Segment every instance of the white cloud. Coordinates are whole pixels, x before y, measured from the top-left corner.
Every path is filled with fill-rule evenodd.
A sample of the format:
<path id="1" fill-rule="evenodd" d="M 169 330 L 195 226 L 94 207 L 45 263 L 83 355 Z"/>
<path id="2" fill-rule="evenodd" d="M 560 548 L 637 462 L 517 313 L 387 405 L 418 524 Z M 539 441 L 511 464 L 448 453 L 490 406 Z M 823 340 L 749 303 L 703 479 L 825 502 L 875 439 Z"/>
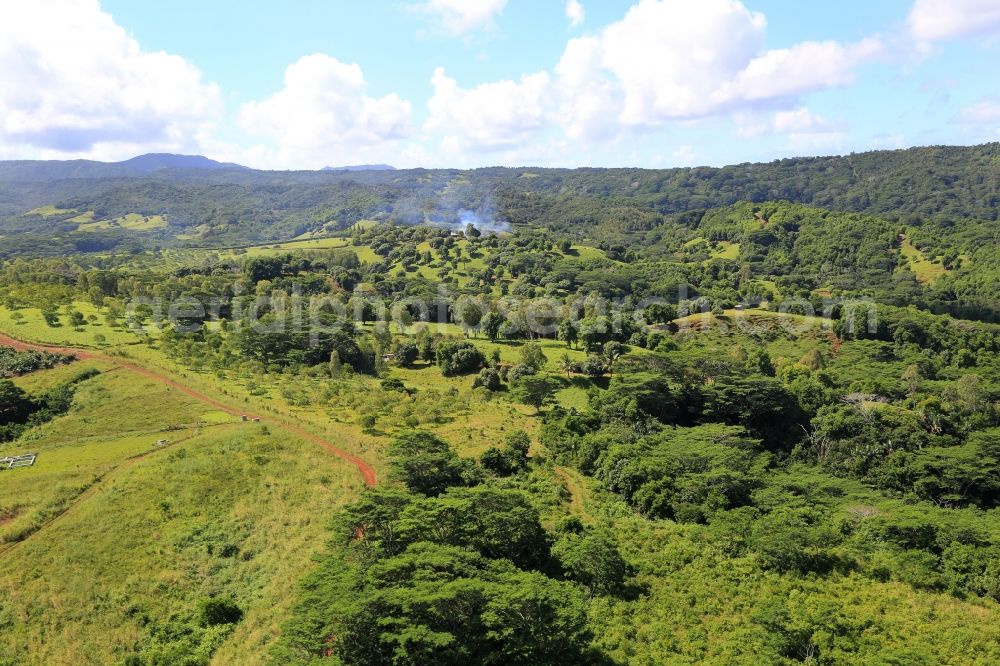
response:
<path id="1" fill-rule="evenodd" d="M 286 69 L 283 89 L 264 100 L 245 104 L 240 111 L 240 124 L 249 133 L 266 137 L 274 141 L 279 150 L 272 157 L 282 164 L 322 166 L 333 163 L 353 163 L 375 158 L 387 159 L 398 146 L 398 142 L 411 134 L 411 104 L 394 93 L 376 99 L 365 94 L 365 81 L 361 68 L 356 64 L 347 64 L 325 54 L 316 54 L 302 57 Z"/>
<path id="2" fill-rule="evenodd" d="M 844 128 L 842 124 L 829 122 L 826 118 L 815 114 L 806 107 L 800 107 L 778 111 L 764 118 L 759 114 L 738 114 L 736 118 L 737 122 L 737 136 L 747 139 L 773 135 L 786 135 L 794 141 L 801 141 L 808 137 L 837 135 L 842 136 Z"/>
<path id="3" fill-rule="evenodd" d="M 27 154 L 44 157 L 85 156 L 116 159 L 147 150 L 193 151 L 208 134 L 221 109 L 220 94 L 216 85 L 204 81 L 199 70 L 181 57 L 161 52 L 146 52 L 93 0 L 35 0 L 0 3 L 0 151 L 8 155 Z"/>
<path id="4" fill-rule="evenodd" d="M 624 18 L 604 29 L 600 38 L 600 66 L 615 77 L 621 85 L 625 106 L 620 120 L 629 125 L 655 124 L 665 119 L 702 116 L 718 103 L 711 100 L 762 47 L 766 22 L 762 14 L 750 12 L 741 3 L 730 0 L 706 0 L 696 3 L 669 2 L 657 0 L 642 0 L 629 10 Z"/>
<path id="5" fill-rule="evenodd" d="M 557 71 L 568 74 L 559 81 L 566 88 L 570 114 L 566 121 L 570 129 L 585 124 L 593 114 L 587 105 L 580 105 L 580 114 L 574 111 L 580 90 L 590 91 L 609 108 L 608 94 L 616 94 L 623 104 L 618 118 L 606 118 L 606 122 L 617 122 L 628 127 L 651 128 L 672 120 L 696 119 L 779 100 L 791 100 L 807 92 L 852 83 L 858 66 L 880 54 L 880 42 L 871 38 L 853 45 L 834 42 L 803 42 L 784 49 L 764 50 L 766 19 L 762 14 L 749 11 L 739 0 L 702 0 L 694 4 L 663 0 L 640 0 L 621 20 L 606 27 L 598 36 L 570 41 Z"/>
<path id="6" fill-rule="evenodd" d="M 795 109 L 779 112 L 774 115 L 773 122 L 773 133 L 787 135 L 788 146 L 793 152 L 804 153 L 814 151 L 839 148 L 848 137 L 843 126 L 829 122 L 821 116 L 816 115 L 803 106 Z"/>
<path id="7" fill-rule="evenodd" d="M 1000 3 L 995 0 L 916 0 L 908 16 L 907 23 L 911 33 L 916 39 L 926 42 L 989 34 L 1000 32 Z"/>
<path id="8" fill-rule="evenodd" d="M 444 137 L 443 146 L 448 152 L 481 151 L 492 151 L 512 148 L 528 142 L 533 134 L 546 125 L 547 95 L 550 83 L 549 74 L 542 72 L 523 76 L 519 81 L 507 80 L 482 84 L 470 89 L 463 89 L 439 67 L 435 71 L 431 80 L 434 91 L 428 103 L 429 116 L 424 128 L 427 132 Z"/>
<path id="9" fill-rule="evenodd" d="M 822 120 L 799 108 L 801 96 L 813 91 L 852 84 L 859 66 L 881 54 L 881 42 L 871 38 L 850 45 L 833 41 L 797 43 L 782 49 L 765 49 L 766 18 L 735 0 L 701 0 L 689 3 L 670 0 L 640 0 L 620 19 L 598 33 L 569 40 L 551 76 L 543 72 L 522 77 L 521 81 L 500 81 L 463 89 L 439 68 L 432 79 L 434 93 L 429 103 L 430 117 L 424 128 L 430 141 L 439 141 L 449 152 L 510 150 L 526 142 L 526 150 L 552 139 L 605 144 L 624 139 L 628 133 L 726 115 L 784 111 L 759 129 L 747 129 L 743 136 L 781 133 L 801 139 L 836 133 L 820 126 Z"/>
<path id="10" fill-rule="evenodd" d="M 507 0 L 429 0 L 414 7 L 417 11 L 428 15 L 434 19 L 443 31 L 453 36 L 460 36 L 492 25 L 494 20 L 505 8 Z"/>
<path id="11" fill-rule="evenodd" d="M 585 19 L 585 9 L 579 0 L 566 0 L 565 5 L 565 16 L 569 19 L 571 27 L 575 27 L 581 24 Z"/>
<path id="12" fill-rule="evenodd" d="M 1000 100 L 994 99 L 984 99 L 961 110 L 957 118 L 958 122 L 970 124 L 987 124 L 1000 123 Z"/>
<path id="13" fill-rule="evenodd" d="M 597 140 L 610 138 L 618 134 L 621 128 L 617 121 L 623 110 L 623 99 L 620 84 L 602 72 L 601 67 L 602 45 L 599 37 L 581 37 L 569 41 L 560 60 L 555 69 L 557 85 L 557 100 L 556 120 L 566 134 L 573 139 Z"/>
<path id="14" fill-rule="evenodd" d="M 776 133 L 826 133 L 833 131 L 831 125 L 823 118 L 814 114 L 805 107 L 800 107 L 792 110 L 777 112 L 774 117 L 773 126 Z"/>
<path id="15" fill-rule="evenodd" d="M 881 44 L 877 39 L 869 38 L 848 46 L 834 41 L 818 42 L 804 42 L 788 48 L 768 51 L 753 59 L 740 71 L 731 84 L 722 86 L 715 96 L 717 102 L 749 101 L 800 95 L 815 90 L 850 85 L 855 79 L 857 66 L 881 54 Z"/>

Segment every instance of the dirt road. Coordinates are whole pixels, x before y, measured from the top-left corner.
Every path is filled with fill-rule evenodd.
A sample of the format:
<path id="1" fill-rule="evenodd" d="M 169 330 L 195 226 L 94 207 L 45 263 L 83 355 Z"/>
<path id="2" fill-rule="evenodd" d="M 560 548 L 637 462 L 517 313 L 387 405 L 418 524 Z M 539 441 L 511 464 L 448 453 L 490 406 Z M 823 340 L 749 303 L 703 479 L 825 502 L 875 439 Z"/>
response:
<path id="1" fill-rule="evenodd" d="M 120 367 L 167 385 L 193 398 L 218 410 L 236 416 L 242 416 L 246 412 L 226 404 L 184 385 L 169 377 L 132 362 L 91 350 L 24 342 L 0 333 L 0 345 L 11 347 L 20 351 L 36 350 L 75 355 L 81 359 L 92 359 L 110 362 Z M 360 473 L 366 485 L 373 488 L 377 483 L 377 476 L 375 470 L 361 458 L 338 447 L 326 440 L 280 418 L 270 417 L 268 421 L 303 439 L 321 446 L 334 455 L 354 465 Z"/>

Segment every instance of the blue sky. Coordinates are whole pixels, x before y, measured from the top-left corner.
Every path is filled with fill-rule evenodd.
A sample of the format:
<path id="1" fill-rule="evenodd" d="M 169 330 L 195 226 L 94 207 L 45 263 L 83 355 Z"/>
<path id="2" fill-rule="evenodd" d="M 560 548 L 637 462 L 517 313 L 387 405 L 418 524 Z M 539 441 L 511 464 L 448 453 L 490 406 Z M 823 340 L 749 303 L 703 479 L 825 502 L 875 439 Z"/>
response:
<path id="1" fill-rule="evenodd" d="M 317 168 L 324 165 L 384 162 L 403 167 L 508 165 L 660 167 L 762 161 L 793 155 L 826 154 L 932 144 L 971 144 L 1000 138 L 1000 0 L 845 0 L 833 4 L 769 0 L 404 0 L 399 2 L 243 1 L 38 0 L 0 6 L 0 158 L 122 158 L 148 151 L 194 152 L 263 168 Z"/>

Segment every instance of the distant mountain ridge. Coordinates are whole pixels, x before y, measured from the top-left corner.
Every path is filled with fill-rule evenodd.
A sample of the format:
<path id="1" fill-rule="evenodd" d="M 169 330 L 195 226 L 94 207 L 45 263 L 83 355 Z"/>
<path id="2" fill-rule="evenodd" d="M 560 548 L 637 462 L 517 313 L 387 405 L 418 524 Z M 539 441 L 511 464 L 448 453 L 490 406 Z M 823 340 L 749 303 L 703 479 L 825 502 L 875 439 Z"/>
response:
<path id="1" fill-rule="evenodd" d="M 166 153 L 150 153 L 137 156 L 128 160 L 112 163 L 120 166 L 147 171 L 151 171 L 170 168 L 187 169 L 248 169 L 248 167 L 233 163 L 224 163 L 199 155 L 185 155 Z"/>
<path id="2" fill-rule="evenodd" d="M 186 171 L 194 175 L 198 173 L 236 171 L 244 173 L 259 171 L 236 163 L 222 162 L 200 155 L 187 155 L 167 153 L 148 153 L 118 162 L 107 162 L 92 160 L 0 160 L 0 181 L 28 183 L 78 179 L 134 178 L 155 175 L 159 172 Z M 396 167 L 386 164 L 359 164 L 361 165 L 328 166 L 313 172 L 370 172 L 395 171 Z M 308 173 L 307 170 L 283 173 Z"/>
<path id="3" fill-rule="evenodd" d="M 383 164 L 364 164 L 362 165 L 334 166 L 327 166 L 322 168 L 321 171 L 388 171 L 397 170 L 394 166 Z"/>
<path id="4" fill-rule="evenodd" d="M 0 181 L 6 181 L 27 183 L 77 179 L 100 179 L 130 177 L 142 177 L 171 170 L 185 170 L 198 172 L 213 171 L 251 171 L 248 167 L 236 164 L 219 162 L 200 155 L 184 155 L 165 153 L 149 153 L 118 162 L 105 162 L 93 160 L 30 160 L 0 161 Z"/>

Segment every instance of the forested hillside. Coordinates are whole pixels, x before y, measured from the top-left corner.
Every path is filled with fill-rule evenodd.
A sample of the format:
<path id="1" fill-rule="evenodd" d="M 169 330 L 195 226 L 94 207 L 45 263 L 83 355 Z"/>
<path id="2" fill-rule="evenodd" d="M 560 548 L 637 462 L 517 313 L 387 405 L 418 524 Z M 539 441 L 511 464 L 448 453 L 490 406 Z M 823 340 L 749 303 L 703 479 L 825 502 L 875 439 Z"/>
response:
<path id="1" fill-rule="evenodd" d="M 186 160 L 158 161 L 154 170 L 134 161 L 112 164 L 89 162 L 0 162 L 0 232 L 8 236 L 3 254 L 43 252 L 31 239 L 34 234 L 57 235 L 49 250 L 102 251 L 120 246 L 201 245 L 238 245 L 343 229 L 364 219 L 414 224 L 427 222 L 458 225 L 465 210 L 481 223 L 539 225 L 565 233 L 636 243 L 635 234 L 680 221 L 669 215 L 748 202 L 782 200 L 835 210 L 872 213 L 906 225 L 951 224 L 964 219 L 995 221 L 1000 200 L 1000 143 L 971 147 L 938 147 L 865 153 L 841 157 L 800 158 L 719 168 L 643 169 L 560 169 L 390 170 L 298 172 L 260 172 L 214 163 L 214 168 L 192 168 Z M 136 230 L 115 221 L 128 214 L 163 217 L 167 224 L 155 230 Z M 87 224 L 102 220 L 110 222 L 102 227 Z"/>

